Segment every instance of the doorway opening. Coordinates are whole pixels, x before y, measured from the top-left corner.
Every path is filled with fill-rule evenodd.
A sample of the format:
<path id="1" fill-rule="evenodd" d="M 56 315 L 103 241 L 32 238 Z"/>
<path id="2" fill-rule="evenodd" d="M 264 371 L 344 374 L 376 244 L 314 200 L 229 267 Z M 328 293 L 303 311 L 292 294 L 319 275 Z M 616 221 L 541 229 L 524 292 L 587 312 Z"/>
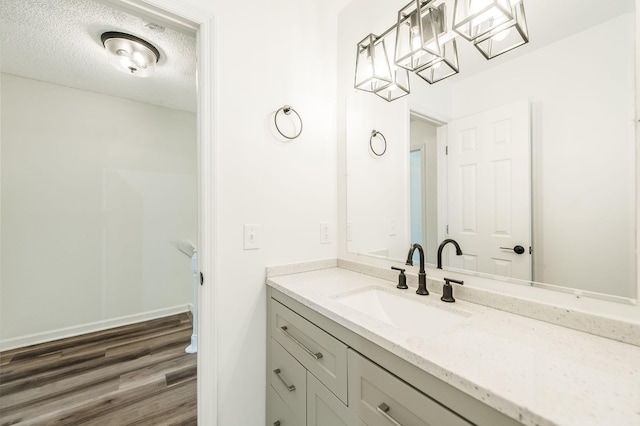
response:
<path id="1" fill-rule="evenodd" d="M 7 134 L 13 123 L 24 131 L 40 130 L 40 144 L 29 161 L 14 163 L 14 170 L 3 161 L 3 224 L 8 225 L 7 212 L 18 205 L 4 199 L 20 192 L 18 182 L 29 184 L 39 179 L 36 187 L 43 197 L 29 197 L 30 207 L 11 214 L 30 224 L 35 238 L 29 238 L 15 227 L 3 227 L 2 265 L 10 264 L 12 251 L 22 238 L 29 248 L 21 257 L 29 263 L 30 286 L 27 303 L 16 303 L 24 310 L 30 307 L 39 309 L 39 315 L 24 316 L 47 321 L 48 330 L 29 330 L 2 336 L 2 340 L 13 340 L 14 346 L 31 342 L 100 329 L 143 319 L 132 314 L 133 304 L 141 304 L 143 313 L 152 317 L 170 313 L 172 307 L 153 305 L 157 299 L 167 295 L 170 290 L 157 282 L 166 274 L 159 269 L 174 261 L 180 263 L 184 257 L 176 248 L 180 241 L 190 241 L 197 247 L 200 258 L 198 269 L 207 277 L 206 286 L 196 286 L 200 302 L 199 359 L 208 359 L 208 363 L 199 368 L 198 395 L 205 393 L 213 404 L 198 404 L 200 422 L 215 424 L 215 399 L 212 395 L 215 381 L 215 353 L 207 350 L 214 339 L 207 339 L 207 325 L 214 327 L 213 309 L 207 307 L 213 293 L 213 279 L 206 274 L 212 259 L 213 203 L 211 183 L 213 99 L 201 93 L 212 93 L 212 17 L 186 7 L 175 7 L 170 13 L 150 2 L 117 0 L 99 3 L 126 12 L 172 31 L 179 27 L 197 37 L 198 87 L 201 92 L 195 98 L 194 117 L 190 118 L 174 106 L 150 108 L 161 112 L 162 118 L 180 114 L 182 122 L 192 122 L 193 145 L 190 149 L 194 160 L 190 165 L 169 141 L 162 142 L 162 154 L 137 149 L 130 140 L 158 142 L 163 135 L 175 141 L 186 134 L 179 125 L 168 129 L 150 129 L 134 118 L 134 100 L 124 101 L 62 82 L 54 84 L 33 76 L 19 76 L 14 72 L 7 72 L 2 95 L 27 87 L 33 96 L 30 106 L 23 95 L 15 104 L 25 108 L 3 108 L 3 160 L 18 153 L 9 149 Z M 66 112 L 86 134 L 58 139 L 73 146 L 65 153 L 53 144 L 53 133 L 43 130 L 37 119 L 59 127 L 60 121 L 44 113 Z M 158 241 L 160 231 L 167 228 L 166 217 L 171 209 L 179 210 L 186 198 L 195 201 L 195 208 L 182 219 L 171 239 L 164 234 L 164 244 Z M 114 145 L 103 144 L 96 135 L 105 135 L 102 131 L 89 129 L 83 113 L 113 132 Z M 65 272 L 63 280 L 76 283 L 62 292 L 50 283 L 55 268 Z M 58 313 L 84 318 L 78 327 L 46 313 L 49 306 L 55 306 Z M 34 218 L 38 211 L 57 217 L 63 223 L 52 230 L 43 229 L 43 216 Z M 92 210 L 103 214 L 96 230 L 77 232 L 77 225 L 93 220 Z M 7 324 L 29 325 L 12 311 L 3 309 L 3 330 L 7 331 Z M 187 302 L 193 303 L 193 283 L 190 265 L 188 259 L 183 264 L 186 274 Z M 142 271 L 116 271 L 111 266 L 120 261 L 129 266 L 141 259 L 145 266 Z M 4 301 L 15 294 L 4 266 L 1 287 Z M 76 299 L 88 287 L 100 301 L 97 307 Z M 48 110 L 21 121 L 13 119 L 35 105 Z M 21 174 L 24 179 L 6 179 L 9 173 L 29 165 L 38 172 Z M 144 259 L 145 246 L 155 249 L 162 245 L 161 253 L 153 259 Z M 151 224 L 140 219 L 153 211 L 164 213 Z M 176 195 L 172 206 L 159 205 L 169 192 Z M 173 158 L 184 160 L 172 170 L 162 170 Z M 58 169 L 57 177 L 46 176 L 45 168 Z M 188 197 L 183 190 L 190 181 L 195 188 Z M 119 105 L 98 105 L 96 98 L 111 98 L 105 101 Z M 142 235 L 156 236 L 156 241 L 139 242 Z M 98 251 L 91 261 L 82 261 L 82 255 Z M 135 208 L 138 218 L 125 214 L 127 208 Z M 109 229 L 121 231 L 118 237 L 107 237 Z M 142 283 L 142 289 L 131 291 L 131 282 Z M 80 97 L 80 107 L 66 109 Z M 86 267 L 95 266 L 99 273 L 87 273 Z M 66 255 L 64 263 L 54 260 L 60 254 Z M 45 91 L 52 93 L 51 102 L 44 99 Z M 129 292 L 129 297 L 118 299 L 118 293 Z M 99 171 L 83 175 L 94 165 Z M 179 260 L 163 261 L 175 255 L 182 256 Z M 189 235 L 187 222 L 196 224 Z M 38 269 L 44 274 L 42 278 L 33 277 Z M 72 190 L 62 190 L 63 183 L 71 185 Z M 132 127 L 125 127 L 125 119 L 130 119 Z M 46 284 L 39 289 L 33 288 L 36 283 Z M 121 282 L 120 287 L 108 285 L 112 282 Z M 37 238 L 46 239 L 45 243 L 37 244 Z M 90 236 L 97 236 L 96 242 L 90 242 Z M 90 25 L 88 32 L 98 30 Z M 151 183 L 160 177 L 160 184 Z M 41 306 L 33 303 L 38 297 Z"/>
<path id="2" fill-rule="evenodd" d="M 426 262 L 430 264 L 436 264 L 437 250 L 439 242 L 444 238 L 446 230 L 438 225 L 443 223 L 442 213 L 446 207 L 446 193 L 439 185 L 446 185 L 446 180 L 442 175 L 446 170 L 446 162 L 442 161 L 447 140 L 443 140 L 442 132 L 447 128 L 445 124 L 414 111 L 410 112 L 410 156 L 409 160 L 410 176 L 410 207 L 411 241 L 419 243 L 424 249 Z"/>

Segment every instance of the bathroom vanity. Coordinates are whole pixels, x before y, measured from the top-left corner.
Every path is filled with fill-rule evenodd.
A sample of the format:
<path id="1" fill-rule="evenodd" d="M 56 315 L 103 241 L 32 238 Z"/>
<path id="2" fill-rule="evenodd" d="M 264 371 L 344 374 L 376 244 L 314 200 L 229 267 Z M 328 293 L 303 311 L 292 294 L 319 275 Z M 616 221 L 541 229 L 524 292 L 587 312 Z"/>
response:
<path id="1" fill-rule="evenodd" d="M 441 303 L 439 294 L 416 296 L 414 287 L 404 290 L 396 289 L 396 283 L 340 268 L 326 269 L 268 278 L 267 424 L 276 426 L 301 425 L 519 425 L 537 425 L 640 424 L 640 347 L 619 342 L 460 300 L 453 304 Z"/>

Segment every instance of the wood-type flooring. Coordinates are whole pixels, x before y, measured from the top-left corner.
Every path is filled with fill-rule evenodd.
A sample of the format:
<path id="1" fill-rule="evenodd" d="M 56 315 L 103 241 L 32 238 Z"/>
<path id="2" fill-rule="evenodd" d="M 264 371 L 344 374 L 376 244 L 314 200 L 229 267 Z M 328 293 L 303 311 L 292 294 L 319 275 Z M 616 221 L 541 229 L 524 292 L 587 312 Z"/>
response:
<path id="1" fill-rule="evenodd" d="M 94 425 L 98 426 L 151 425 L 197 425 L 196 394 L 196 354 L 185 354 L 184 349 L 189 345 L 192 327 L 189 315 L 185 313 L 149 321 L 8 351 L 0 353 L 0 426 L 13 425 Z"/>

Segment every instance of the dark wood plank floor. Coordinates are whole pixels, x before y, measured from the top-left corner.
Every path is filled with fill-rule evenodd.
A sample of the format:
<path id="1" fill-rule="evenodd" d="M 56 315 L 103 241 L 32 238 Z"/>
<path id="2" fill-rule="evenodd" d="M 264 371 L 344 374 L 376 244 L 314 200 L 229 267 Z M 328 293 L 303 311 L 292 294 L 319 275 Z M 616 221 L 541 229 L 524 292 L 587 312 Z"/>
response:
<path id="1" fill-rule="evenodd" d="M 17 425 L 196 425 L 196 355 L 183 352 L 190 342 L 192 324 L 187 313 L 173 316 L 0 353 L 0 426 Z"/>

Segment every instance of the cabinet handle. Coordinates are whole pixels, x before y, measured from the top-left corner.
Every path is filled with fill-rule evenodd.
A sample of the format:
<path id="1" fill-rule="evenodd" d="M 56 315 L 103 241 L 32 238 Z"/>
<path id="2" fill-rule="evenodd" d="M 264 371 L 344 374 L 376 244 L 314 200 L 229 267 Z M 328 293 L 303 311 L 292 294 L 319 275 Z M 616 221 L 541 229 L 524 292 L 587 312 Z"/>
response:
<path id="1" fill-rule="evenodd" d="M 283 384 L 287 389 L 290 392 L 294 391 L 296 389 L 295 385 L 290 385 L 283 379 L 281 375 L 280 376 L 281 370 L 279 369 L 275 369 L 274 372 Z"/>
<path id="2" fill-rule="evenodd" d="M 395 420 L 392 416 L 387 413 L 390 409 L 390 408 L 387 404 L 383 402 L 377 407 L 377 411 L 382 415 L 390 422 L 395 426 L 402 426 L 400 423 Z"/>
<path id="3" fill-rule="evenodd" d="M 280 328 L 285 335 L 287 336 L 303 349 L 306 352 L 315 359 L 317 360 L 323 357 L 323 354 L 320 352 L 315 353 L 308 348 L 303 344 L 287 331 L 289 327 L 285 326 L 281 326 Z"/>
<path id="4" fill-rule="evenodd" d="M 272 424 L 275 426 L 280 426 L 281 424 L 281 422 L 279 420 L 275 422 Z"/>

